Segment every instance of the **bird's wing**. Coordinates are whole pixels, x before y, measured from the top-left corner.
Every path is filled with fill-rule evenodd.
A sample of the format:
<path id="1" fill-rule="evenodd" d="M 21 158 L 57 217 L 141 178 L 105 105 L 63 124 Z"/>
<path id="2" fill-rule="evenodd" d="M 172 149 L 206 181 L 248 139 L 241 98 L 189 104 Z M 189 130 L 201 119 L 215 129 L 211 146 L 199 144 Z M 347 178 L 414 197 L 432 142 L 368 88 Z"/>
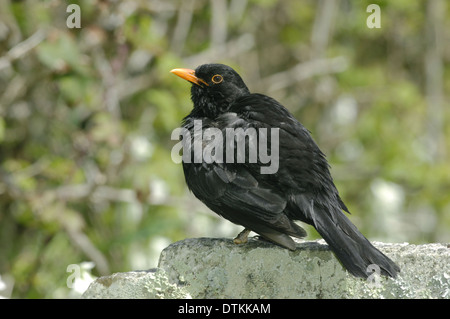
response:
<path id="1" fill-rule="evenodd" d="M 296 193 L 306 190 L 310 191 L 321 188 L 329 184 L 332 180 L 329 170 L 329 166 L 324 155 L 312 138 L 308 130 L 296 119 L 292 115 L 288 110 L 275 100 L 264 95 L 258 94 L 252 94 L 240 99 L 234 104 L 232 110 L 238 114 L 239 118 L 249 126 L 256 128 L 279 129 L 278 144 L 271 147 L 278 146 L 279 152 L 279 170 L 273 174 L 262 175 L 261 178 L 265 180 L 272 185 L 277 185 L 285 189 L 289 189 Z"/>
<path id="2" fill-rule="evenodd" d="M 329 170 L 329 165 L 325 156 L 312 138 L 310 133 L 287 109 L 274 99 L 260 94 L 251 94 L 236 101 L 231 111 L 237 113 L 239 118 L 249 126 L 257 128 L 265 127 L 279 129 L 278 147 L 279 151 L 279 169 L 275 174 L 258 175 L 258 180 L 290 194 L 292 199 L 297 196 L 308 198 L 308 202 L 314 201 L 331 202 L 344 211 L 349 211 L 341 199 L 335 186 Z M 308 206 L 303 208 L 303 214 L 300 219 L 308 215 Z M 248 166 L 254 173 L 255 166 Z"/>
<path id="3" fill-rule="evenodd" d="M 183 165 L 188 186 L 194 194 L 212 210 L 232 222 L 243 226 L 256 232 L 264 237 L 290 249 L 295 249 L 295 244 L 287 234 L 297 237 L 306 237 L 306 232 L 286 216 L 283 212 L 287 204 L 287 196 L 265 185 L 261 185 L 253 175 L 242 165 L 228 165 L 217 163 L 211 163 L 207 165 L 187 163 Z"/>

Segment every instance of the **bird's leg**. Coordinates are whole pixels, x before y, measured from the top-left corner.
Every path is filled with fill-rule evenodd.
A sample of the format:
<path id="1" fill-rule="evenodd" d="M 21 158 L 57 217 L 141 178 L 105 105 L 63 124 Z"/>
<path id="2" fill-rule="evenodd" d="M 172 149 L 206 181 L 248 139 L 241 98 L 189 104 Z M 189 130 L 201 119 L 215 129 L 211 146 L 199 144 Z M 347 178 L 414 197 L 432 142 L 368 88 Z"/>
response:
<path id="1" fill-rule="evenodd" d="M 243 231 L 238 234 L 234 240 L 233 240 L 235 244 L 242 244 L 247 243 L 248 239 L 248 236 L 251 231 L 250 229 L 245 228 Z"/>

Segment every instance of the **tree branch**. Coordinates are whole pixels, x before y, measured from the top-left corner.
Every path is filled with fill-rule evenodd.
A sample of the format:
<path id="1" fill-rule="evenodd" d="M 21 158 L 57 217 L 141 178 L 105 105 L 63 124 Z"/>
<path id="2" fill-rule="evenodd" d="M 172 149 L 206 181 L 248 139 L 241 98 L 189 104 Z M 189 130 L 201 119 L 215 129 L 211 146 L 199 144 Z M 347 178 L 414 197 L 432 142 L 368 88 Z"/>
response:
<path id="1" fill-rule="evenodd" d="M 268 89 L 269 92 L 280 90 L 290 86 L 296 83 L 310 78 L 314 76 L 342 72 L 348 67 L 348 60 L 344 57 L 340 56 L 335 58 L 325 59 L 317 59 L 298 64 L 289 70 L 280 72 L 267 77 L 262 80 L 264 84 Z"/>
<path id="2" fill-rule="evenodd" d="M 9 50 L 6 55 L 0 58 L 0 71 L 6 68 L 10 67 L 12 62 L 20 58 L 30 51 L 43 41 L 46 37 L 46 32 L 42 29 L 40 29 L 31 36 L 25 40 L 19 43 Z"/>

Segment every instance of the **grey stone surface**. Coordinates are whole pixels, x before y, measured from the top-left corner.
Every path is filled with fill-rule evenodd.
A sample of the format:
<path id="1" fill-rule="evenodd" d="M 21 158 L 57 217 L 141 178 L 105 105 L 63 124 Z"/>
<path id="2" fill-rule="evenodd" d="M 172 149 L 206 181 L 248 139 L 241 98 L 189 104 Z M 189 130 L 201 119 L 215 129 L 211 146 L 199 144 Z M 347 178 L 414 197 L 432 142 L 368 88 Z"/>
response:
<path id="1" fill-rule="evenodd" d="M 109 276 L 98 277 L 89 287 L 87 291 L 83 294 L 83 298 L 92 299 L 184 299 L 191 298 L 188 292 L 175 284 L 171 284 L 168 280 L 164 270 L 158 269 L 153 269 L 146 271 L 137 271 L 121 273 L 115 273 Z"/>
<path id="2" fill-rule="evenodd" d="M 356 278 L 346 272 L 323 241 L 299 242 L 296 251 L 290 251 L 269 243 L 253 239 L 243 245 L 235 245 L 231 239 L 197 238 L 183 240 L 170 245 L 162 251 L 157 269 L 150 272 L 132 272 L 115 274 L 97 279 L 84 294 L 83 298 L 318 298 L 450 298 L 450 249 L 447 244 L 432 244 L 422 245 L 373 243 L 381 250 L 395 261 L 401 268 L 401 274 L 395 279 L 380 277 L 375 273 L 367 280 Z"/>

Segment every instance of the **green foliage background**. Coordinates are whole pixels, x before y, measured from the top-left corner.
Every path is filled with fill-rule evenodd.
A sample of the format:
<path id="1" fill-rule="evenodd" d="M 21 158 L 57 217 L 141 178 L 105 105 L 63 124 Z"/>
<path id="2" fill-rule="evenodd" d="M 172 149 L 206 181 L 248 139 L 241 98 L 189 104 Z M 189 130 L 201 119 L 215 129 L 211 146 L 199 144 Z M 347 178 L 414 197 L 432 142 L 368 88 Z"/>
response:
<path id="1" fill-rule="evenodd" d="M 238 70 L 252 91 L 271 95 L 287 106 L 310 131 L 329 159 L 336 184 L 352 213 L 350 217 L 366 236 L 373 240 L 419 243 L 450 241 L 450 118 L 449 104 L 450 74 L 450 6 L 445 0 L 423 1 L 349 1 L 275 0 L 99 1 L 7 1 L 0 2 L 0 276 L 7 286 L 0 295 L 18 298 L 55 298 L 73 296 L 66 284 L 68 265 L 92 260 L 95 264 L 92 273 L 97 276 L 114 272 L 155 267 L 160 250 L 173 241 L 196 236 L 234 236 L 239 229 L 213 215 L 186 190 L 181 166 L 171 161 L 171 132 L 191 109 L 189 84 L 168 73 L 174 67 L 195 68 L 199 63 L 218 62 L 229 64 Z M 368 29 L 366 8 L 371 2 L 381 6 L 381 28 Z M 66 21 L 72 12 L 65 12 L 71 2 L 81 7 L 81 28 L 67 28 Z M 318 237 L 310 227 L 310 238 Z"/>

